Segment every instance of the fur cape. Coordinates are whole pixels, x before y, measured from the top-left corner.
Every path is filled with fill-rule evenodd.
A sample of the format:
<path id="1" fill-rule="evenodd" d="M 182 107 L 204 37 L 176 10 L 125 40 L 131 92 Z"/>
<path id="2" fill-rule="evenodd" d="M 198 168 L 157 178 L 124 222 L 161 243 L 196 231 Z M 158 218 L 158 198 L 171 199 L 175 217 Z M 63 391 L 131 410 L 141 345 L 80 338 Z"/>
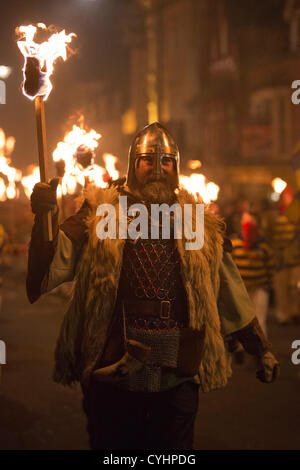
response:
<path id="1" fill-rule="evenodd" d="M 101 240 L 97 237 L 96 228 L 100 218 L 96 216 L 96 209 L 99 204 L 109 203 L 115 206 L 118 225 L 118 203 L 120 194 L 115 187 L 104 189 L 90 187 L 86 192 L 85 196 L 89 203 L 90 209 L 86 222 L 88 237 L 88 241 L 77 264 L 76 281 L 72 299 L 62 325 L 56 348 L 55 359 L 54 380 L 65 385 L 70 385 L 75 382 L 87 383 L 91 373 L 103 354 L 114 309 L 122 263 L 122 258 L 125 239 L 109 239 Z M 202 390 L 206 392 L 226 385 L 231 370 L 221 331 L 217 302 L 219 287 L 219 269 L 223 253 L 223 222 L 209 210 L 205 210 L 204 219 L 204 247 L 200 250 L 185 250 L 186 238 L 175 240 L 181 260 L 181 270 L 183 282 L 187 295 L 189 310 L 189 326 L 199 331 L 204 324 L 206 328 L 203 358 L 199 370 L 199 377 Z M 194 197 L 185 190 L 181 189 L 177 191 L 177 201 L 180 205 L 196 203 Z"/>

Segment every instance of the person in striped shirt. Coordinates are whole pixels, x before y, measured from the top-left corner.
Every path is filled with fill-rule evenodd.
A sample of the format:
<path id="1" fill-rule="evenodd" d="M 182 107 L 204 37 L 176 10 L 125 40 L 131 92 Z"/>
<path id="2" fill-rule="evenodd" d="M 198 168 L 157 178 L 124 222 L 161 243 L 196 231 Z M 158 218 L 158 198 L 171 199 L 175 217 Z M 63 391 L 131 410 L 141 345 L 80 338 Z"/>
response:
<path id="1" fill-rule="evenodd" d="M 275 251 L 276 269 L 274 277 L 275 300 L 276 302 L 275 315 L 278 322 L 282 324 L 300 320 L 299 300 L 300 266 L 300 213 L 291 214 L 294 202 L 298 202 L 293 198 L 293 191 L 291 187 L 287 186 L 281 195 L 278 207 L 279 211 L 273 223 L 272 230 L 272 245 Z"/>
<path id="2" fill-rule="evenodd" d="M 254 304 L 257 318 L 266 336 L 267 336 L 267 328 L 266 324 L 269 302 L 269 294 L 272 287 L 272 281 L 274 266 L 273 252 L 270 246 L 260 234 L 259 227 L 258 217 L 253 214 L 248 213 L 244 213 L 242 217 L 242 231 L 240 236 L 232 238 L 232 256 L 237 266 L 241 276 L 248 291 L 250 297 Z"/>

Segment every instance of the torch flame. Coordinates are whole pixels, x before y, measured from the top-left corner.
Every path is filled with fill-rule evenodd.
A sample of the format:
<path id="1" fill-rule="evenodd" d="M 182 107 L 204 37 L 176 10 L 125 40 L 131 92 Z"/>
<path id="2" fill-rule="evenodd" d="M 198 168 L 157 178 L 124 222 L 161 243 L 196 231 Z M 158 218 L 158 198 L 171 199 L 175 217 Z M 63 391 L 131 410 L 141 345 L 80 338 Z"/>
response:
<path id="1" fill-rule="evenodd" d="M 102 167 L 100 165 L 94 164 L 90 171 L 88 175 L 89 177 L 89 181 L 93 183 L 98 187 L 103 188 L 105 188 L 107 184 L 104 180 L 105 175 L 107 175 L 107 171 Z"/>
<path id="2" fill-rule="evenodd" d="M 206 188 L 210 197 L 211 202 L 212 201 L 216 201 L 217 200 L 220 188 L 219 186 L 212 182 L 208 182 L 210 183 L 207 183 Z"/>
<path id="3" fill-rule="evenodd" d="M 14 199 L 17 195 L 17 191 L 15 185 L 13 183 L 9 183 L 6 189 L 6 195 L 8 199 Z"/>
<path id="4" fill-rule="evenodd" d="M 197 198 L 201 198 L 204 203 L 208 204 L 212 201 L 217 200 L 219 191 L 219 186 L 212 182 L 206 182 L 206 177 L 202 174 L 194 173 L 189 176 L 180 175 L 179 180 L 180 178 L 180 183 L 185 189 L 191 193 Z"/>
<path id="5" fill-rule="evenodd" d="M 30 165 L 28 168 L 29 173 L 27 176 L 23 177 L 21 181 L 24 188 L 25 193 L 29 200 L 34 186 L 36 183 L 40 182 L 40 176 L 39 167 L 34 165 Z"/>
<path id="6" fill-rule="evenodd" d="M 75 194 L 77 183 L 84 187 L 85 183 L 85 177 L 91 167 L 91 165 L 86 169 L 82 170 L 79 165 L 76 159 L 76 153 L 79 147 L 84 147 L 92 151 L 93 151 L 98 147 L 101 134 L 97 133 L 94 129 L 88 131 L 74 124 L 71 131 L 65 134 L 63 141 L 59 141 L 53 153 L 53 158 L 54 162 L 64 161 L 65 165 L 64 171 L 65 172 L 61 182 L 61 188 L 58 193 L 63 195 L 70 194 Z"/>
<path id="7" fill-rule="evenodd" d="M 103 156 L 103 161 L 104 159 L 106 169 L 110 177 L 114 180 L 119 178 L 119 173 L 118 169 L 117 171 L 115 166 L 118 159 L 113 155 L 106 153 Z"/>
<path id="8" fill-rule="evenodd" d="M 281 194 L 284 189 L 286 188 L 287 184 L 285 181 L 278 177 L 272 180 L 272 184 L 271 182 L 273 188 L 276 193 Z"/>
<path id="9" fill-rule="evenodd" d="M 0 176 L 0 201 L 2 202 L 6 200 L 6 186 L 4 181 Z"/>
<path id="10" fill-rule="evenodd" d="M 8 182 L 7 186 L 1 177 L 0 190 L 0 200 L 2 201 L 6 199 L 6 197 L 9 199 L 13 199 L 17 196 L 17 192 L 15 183 L 21 180 L 22 176 L 22 172 L 19 170 L 11 166 L 11 160 L 6 155 L 10 155 L 14 148 L 15 144 L 15 137 L 6 137 L 5 132 L 0 127 L 0 173 L 6 176 Z M 4 183 L 4 189 L 2 188 Z"/>
<path id="11" fill-rule="evenodd" d="M 79 125 L 73 125 L 72 130 L 64 135 L 64 140 L 58 143 L 53 153 L 53 158 L 54 162 L 64 162 L 64 173 L 57 193 L 59 197 L 68 194 L 74 194 L 78 184 L 83 187 L 87 184 L 87 181 L 91 182 L 97 186 L 102 188 L 106 187 L 108 179 L 117 179 L 120 173 L 116 170 L 117 156 L 105 153 L 103 157 L 105 164 L 105 168 L 99 165 L 94 163 L 92 154 L 98 146 L 101 135 L 93 129 L 88 130 L 84 125 L 84 116 L 81 114 L 78 120 Z"/>
<path id="12" fill-rule="evenodd" d="M 38 29 L 47 30 L 47 27 L 42 23 L 38 23 L 36 26 L 32 25 L 16 27 L 16 33 L 21 39 L 16 42 L 25 59 L 23 70 L 23 94 L 32 100 L 39 96 L 43 96 L 44 101 L 47 99 L 52 89 L 52 85 L 50 78 L 54 69 L 54 62 L 60 57 L 65 61 L 67 58 L 67 51 L 68 45 L 76 35 L 75 33 L 66 34 L 65 30 L 52 34 L 47 41 L 40 43 L 34 41 Z M 30 57 L 38 60 L 40 71 L 40 77 L 42 81 L 35 95 L 29 95 L 25 90 L 26 75 L 25 75 L 27 60 Z"/>

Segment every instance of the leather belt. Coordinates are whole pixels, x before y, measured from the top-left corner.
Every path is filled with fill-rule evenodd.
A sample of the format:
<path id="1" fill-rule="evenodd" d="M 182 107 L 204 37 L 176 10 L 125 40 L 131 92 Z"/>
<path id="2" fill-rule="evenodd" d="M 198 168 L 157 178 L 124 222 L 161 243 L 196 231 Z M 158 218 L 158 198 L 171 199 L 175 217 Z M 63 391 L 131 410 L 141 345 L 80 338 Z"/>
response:
<path id="1" fill-rule="evenodd" d="M 163 319 L 171 319 L 174 312 L 175 302 L 169 301 L 149 301 L 135 300 L 133 301 L 122 301 L 123 309 L 123 313 L 127 316 L 140 316 L 138 317 L 148 316 L 157 317 Z"/>

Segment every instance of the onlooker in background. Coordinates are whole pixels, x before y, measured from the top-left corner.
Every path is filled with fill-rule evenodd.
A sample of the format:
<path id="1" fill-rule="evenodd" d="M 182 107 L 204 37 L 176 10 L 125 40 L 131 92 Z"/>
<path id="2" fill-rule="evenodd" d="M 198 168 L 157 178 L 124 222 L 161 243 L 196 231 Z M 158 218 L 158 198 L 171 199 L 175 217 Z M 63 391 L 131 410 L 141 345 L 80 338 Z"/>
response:
<path id="1" fill-rule="evenodd" d="M 267 336 L 267 328 L 266 323 L 269 304 L 269 295 L 272 284 L 272 279 L 274 266 L 272 249 L 265 239 L 261 237 L 259 228 L 258 217 L 249 213 L 244 213 L 242 219 L 241 225 L 242 229 L 240 236 L 232 239 L 232 256 L 237 266 L 248 291 L 249 295 L 253 302 L 255 307 L 256 315 L 265 335 Z"/>
<path id="2" fill-rule="evenodd" d="M 221 211 L 226 225 L 226 235 L 229 237 L 236 233 L 236 220 L 237 216 L 236 211 L 236 205 L 234 201 L 227 201 L 223 206 Z"/>
<path id="3" fill-rule="evenodd" d="M 300 281 L 300 220 L 289 216 L 289 210 L 292 206 L 293 198 L 293 189 L 288 185 L 281 194 L 278 206 L 278 214 L 273 223 L 272 242 L 275 253 L 276 269 L 274 279 L 275 301 L 275 314 L 277 321 L 281 324 L 285 324 L 292 321 L 299 322 L 300 318 L 299 301 L 299 291 L 298 284 Z"/>
<path id="4" fill-rule="evenodd" d="M 272 239 L 273 225 L 274 219 L 277 215 L 277 211 L 276 206 L 267 199 L 261 199 L 253 204 L 251 207 L 253 213 L 258 214 L 260 223 L 260 232 L 264 239 L 265 238 L 269 245 L 272 245 Z"/>

